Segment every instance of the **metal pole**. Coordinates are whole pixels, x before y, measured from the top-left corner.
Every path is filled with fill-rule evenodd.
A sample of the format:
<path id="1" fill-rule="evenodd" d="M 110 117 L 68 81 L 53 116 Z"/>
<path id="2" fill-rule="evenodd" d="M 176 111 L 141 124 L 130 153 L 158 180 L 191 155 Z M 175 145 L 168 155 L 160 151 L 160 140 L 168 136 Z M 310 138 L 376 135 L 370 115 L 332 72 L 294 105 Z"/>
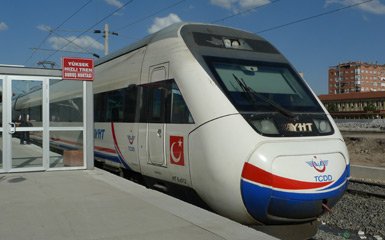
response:
<path id="1" fill-rule="evenodd" d="M 105 24 L 104 29 L 104 51 L 105 55 L 108 55 L 109 50 L 108 50 L 109 48 L 108 43 L 109 29 L 109 25 L 107 24 Z"/>

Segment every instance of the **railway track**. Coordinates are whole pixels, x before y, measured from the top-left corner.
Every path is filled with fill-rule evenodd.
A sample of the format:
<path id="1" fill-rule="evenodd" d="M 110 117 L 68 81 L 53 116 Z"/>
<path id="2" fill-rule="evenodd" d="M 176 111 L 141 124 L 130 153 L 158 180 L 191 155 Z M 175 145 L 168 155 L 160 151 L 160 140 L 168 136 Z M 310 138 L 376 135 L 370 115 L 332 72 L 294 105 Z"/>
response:
<path id="1" fill-rule="evenodd" d="M 347 192 L 354 195 L 368 196 L 369 197 L 371 196 L 383 199 L 385 199 L 385 183 L 376 181 L 377 182 L 361 179 L 350 179 L 349 182 L 348 189 L 347 187 Z"/>
<path id="2" fill-rule="evenodd" d="M 331 212 L 323 215 L 319 219 L 321 223 L 320 229 L 317 234 L 313 239 L 315 240 L 360 239 L 375 239 L 373 240 L 385 239 L 385 181 L 379 180 L 370 180 L 367 178 L 350 178 L 346 192 L 340 201 L 333 207 Z"/>

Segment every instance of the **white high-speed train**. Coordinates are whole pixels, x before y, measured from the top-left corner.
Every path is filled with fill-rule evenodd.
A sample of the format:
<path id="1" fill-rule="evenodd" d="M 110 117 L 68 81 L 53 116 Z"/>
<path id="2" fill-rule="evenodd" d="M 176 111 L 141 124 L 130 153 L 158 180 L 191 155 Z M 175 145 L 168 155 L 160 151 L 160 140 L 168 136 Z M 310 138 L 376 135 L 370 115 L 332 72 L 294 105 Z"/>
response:
<path id="1" fill-rule="evenodd" d="M 282 225 L 311 223 L 327 209 L 331 208 L 342 196 L 346 188 L 349 175 L 349 157 L 344 141 L 333 120 L 316 96 L 283 55 L 273 46 L 261 37 L 244 31 L 213 25 L 177 23 L 96 62 L 94 87 L 95 159 L 103 164 L 141 175 L 150 186 L 166 191 L 174 186 L 192 190 L 215 212 L 245 224 Z"/>
<path id="2" fill-rule="evenodd" d="M 267 41 L 251 33 L 220 26 L 179 23 L 151 35 L 143 40 L 97 62 L 94 85 L 95 103 L 95 158 L 108 164 L 127 169 L 153 179 L 153 185 L 166 189 L 171 183 L 193 189 L 214 211 L 242 223 L 280 224 L 310 222 L 334 205 L 344 192 L 349 174 L 349 157 L 342 137 L 334 122 L 319 100 L 282 54 Z"/>

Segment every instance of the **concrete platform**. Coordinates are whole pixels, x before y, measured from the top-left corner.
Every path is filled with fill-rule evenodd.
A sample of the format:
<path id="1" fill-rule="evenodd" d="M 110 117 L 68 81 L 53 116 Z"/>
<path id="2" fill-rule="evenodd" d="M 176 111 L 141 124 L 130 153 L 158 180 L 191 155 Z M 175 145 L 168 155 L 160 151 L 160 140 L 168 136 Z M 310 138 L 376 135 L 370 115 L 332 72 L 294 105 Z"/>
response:
<path id="1" fill-rule="evenodd" d="M 356 165 L 351 165 L 351 177 L 355 178 L 372 180 L 376 181 L 380 181 L 385 182 L 385 168 L 376 167 L 372 167 Z"/>
<path id="2" fill-rule="evenodd" d="M 0 174 L 0 239 L 57 240 L 101 240 L 154 239 L 161 240 L 182 239 L 186 240 L 215 239 L 243 240 L 256 239 L 274 239 L 274 238 L 232 221 L 155 191 L 148 189 L 99 169 L 82 171 L 65 171 L 45 172 Z"/>

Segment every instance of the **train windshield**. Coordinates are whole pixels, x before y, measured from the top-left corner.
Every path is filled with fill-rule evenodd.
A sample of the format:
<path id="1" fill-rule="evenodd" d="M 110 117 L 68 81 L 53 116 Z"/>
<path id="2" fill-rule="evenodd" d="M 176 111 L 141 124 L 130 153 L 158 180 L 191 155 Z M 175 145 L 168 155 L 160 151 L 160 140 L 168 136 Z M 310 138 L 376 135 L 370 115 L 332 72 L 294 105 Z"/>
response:
<path id="1" fill-rule="evenodd" d="M 208 63 L 217 80 L 231 101 L 240 112 L 279 112 L 289 117 L 293 116 L 294 112 L 320 113 L 322 110 L 318 103 L 302 80 L 298 77 L 288 65 L 282 64 L 272 64 L 244 61 L 232 61 L 220 59 L 221 60 L 209 60 Z"/>

